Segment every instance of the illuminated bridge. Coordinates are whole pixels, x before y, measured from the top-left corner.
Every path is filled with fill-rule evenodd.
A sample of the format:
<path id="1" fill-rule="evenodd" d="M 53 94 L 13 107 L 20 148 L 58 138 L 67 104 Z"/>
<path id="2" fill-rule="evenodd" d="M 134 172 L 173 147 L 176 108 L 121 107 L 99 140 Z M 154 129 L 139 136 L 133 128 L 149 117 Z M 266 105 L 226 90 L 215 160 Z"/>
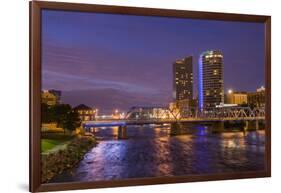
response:
<path id="1" fill-rule="evenodd" d="M 238 107 L 216 108 L 206 110 L 202 112 L 197 111 L 188 109 L 180 109 L 180 110 L 176 108 L 172 109 L 167 107 L 132 107 L 124 119 L 98 119 L 94 121 L 89 121 L 83 122 L 83 126 L 85 129 L 103 127 L 119 127 L 118 136 L 120 133 L 120 138 L 125 138 L 126 134 L 126 126 L 131 125 L 159 124 L 167 124 L 190 123 L 210 123 L 219 124 L 228 121 L 245 121 L 247 126 L 251 123 L 255 123 L 255 127 L 258 128 L 259 121 L 265 120 L 265 108 L 256 108 L 252 109 L 248 107 Z M 219 127 L 219 125 L 216 126 Z"/>

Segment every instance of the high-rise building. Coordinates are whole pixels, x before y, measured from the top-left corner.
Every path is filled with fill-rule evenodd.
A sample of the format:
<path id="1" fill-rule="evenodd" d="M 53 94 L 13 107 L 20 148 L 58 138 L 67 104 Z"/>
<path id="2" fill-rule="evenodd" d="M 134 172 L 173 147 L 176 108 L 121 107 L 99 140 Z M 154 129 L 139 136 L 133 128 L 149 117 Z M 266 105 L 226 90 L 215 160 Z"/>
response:
<path id="1" fill-rule="evenodd" d="M 189 99 L 187 100 L 192 100 L 193 96 L 193 73 L 192 60 L 192 56 L 190 56 L 183 59 L 179 60 L 177 60 L 173 65 L 173 97 L 175 101 L 184 100 Z"/>
<path id="2" fill-rule="evenodd" d="M 199 109 L 201 110 L 215 107 L 224 103 L 224 93 L 223 70 L 223 55 L 221 51 L 214 50 L 212 51 L 208 51 L 204 52 L 200 55 L 199 62 L 199 72 L 198 70 L 199 78 L 199 86 L 198 84 L 199 90 Z"/>

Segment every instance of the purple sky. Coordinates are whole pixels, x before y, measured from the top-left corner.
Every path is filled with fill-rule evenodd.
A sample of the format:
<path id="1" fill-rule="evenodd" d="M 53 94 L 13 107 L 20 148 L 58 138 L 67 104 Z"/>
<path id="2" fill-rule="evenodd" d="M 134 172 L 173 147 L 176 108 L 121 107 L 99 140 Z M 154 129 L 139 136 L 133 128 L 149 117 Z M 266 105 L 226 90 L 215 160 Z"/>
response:
<path id="1" fill-rule="evenodd" d="M 89 106 L 96 107 L 105 112 L 109 112 L 116 108 L 125 110 L 135 105 L 153 105 L 166 104 L 172 101 L 172 63 L 177 59 L 192 55 L 195 81 L 194 94 L 197 95 L 197 68 L 199 54 L 207 50 L 214 49 L 222 50 L 224 57 L 224 74 L 225 90 L 230 88 L 239 91 L 252 91 L 264 84 L 264 24 L 254 23 L 230 22 L 172 18 L 105 14 L 43 10 L 42 15 L 42 89 L 57 89 L 62 91 L 62 101 L 74 106 L 83 103 Z"/>

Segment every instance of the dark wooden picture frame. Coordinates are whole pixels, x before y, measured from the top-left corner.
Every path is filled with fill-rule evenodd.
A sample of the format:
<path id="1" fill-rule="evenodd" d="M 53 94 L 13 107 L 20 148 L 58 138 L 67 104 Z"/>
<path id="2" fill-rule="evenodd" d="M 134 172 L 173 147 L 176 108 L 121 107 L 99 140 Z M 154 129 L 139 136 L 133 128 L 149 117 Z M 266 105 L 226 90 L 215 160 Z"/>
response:
<path id="1" fill-rule="evenodd" d="M 271 177 L 271 17 L 269 16 L 220 13 L 189 11 L 161 9 L 143 8 L 97 5 L 68 3 L 48 2 L 32 1 L 30 4 L 30 192 L 45 191 L 72 190 L 77 189 L 98 188 L 124 186 L 147 185 L 155 184 L 176 183 L 201 181 L 220 180 L 248 178 Z M 72 11 L 101 13 L 122 14 L 131 15 L 152 16 L 171 17 L 197 19 L 230 21 L 253 22 L 263 23 L 265 28 L 265 75 L 266 103 L 265 110 L 266 114 L 265 118 L 266 122 L 265 147 L 265 171 L 245 172 L 201 175 L 166 177 L 144 178 L 110 181 L 88 182 L 60 183 L 41 184 L 40 153 L 40 148 L 41 108 L 40 110 L 41 92 L 41 9 L 63 10 Z"/>

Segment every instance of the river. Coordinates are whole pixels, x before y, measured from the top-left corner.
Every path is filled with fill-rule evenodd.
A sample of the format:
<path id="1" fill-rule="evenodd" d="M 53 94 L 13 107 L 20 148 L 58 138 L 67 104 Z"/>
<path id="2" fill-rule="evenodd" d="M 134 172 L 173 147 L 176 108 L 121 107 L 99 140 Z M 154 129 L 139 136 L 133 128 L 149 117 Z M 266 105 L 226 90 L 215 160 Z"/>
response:
<path id="1" fill-rule="evenodd" d="M 264 169 L 265 136 L 264 131 L 240 132 L 226 132 L 214 134 L 209 131 L 208 127 L 199 125 L 189 129 L 192 134 L 169 137 L 170 130 L 170 126 L 156 126 L 148 125 L 146 126 L 132 126 L 127 128 L 127 132 L 128 140 L 117 140 L 117 128 L 110 128 L 96 129 L 96 134 L 99 144 L 86 154 L 83 160 L 73 169 L 66 171 L 52 179 L 50 182 L 92 181 L 111 180 L 115 180 L 131 178 L 174 176 L 200 174 L 209 174 L 229 172 L 255 171 Z"/>

